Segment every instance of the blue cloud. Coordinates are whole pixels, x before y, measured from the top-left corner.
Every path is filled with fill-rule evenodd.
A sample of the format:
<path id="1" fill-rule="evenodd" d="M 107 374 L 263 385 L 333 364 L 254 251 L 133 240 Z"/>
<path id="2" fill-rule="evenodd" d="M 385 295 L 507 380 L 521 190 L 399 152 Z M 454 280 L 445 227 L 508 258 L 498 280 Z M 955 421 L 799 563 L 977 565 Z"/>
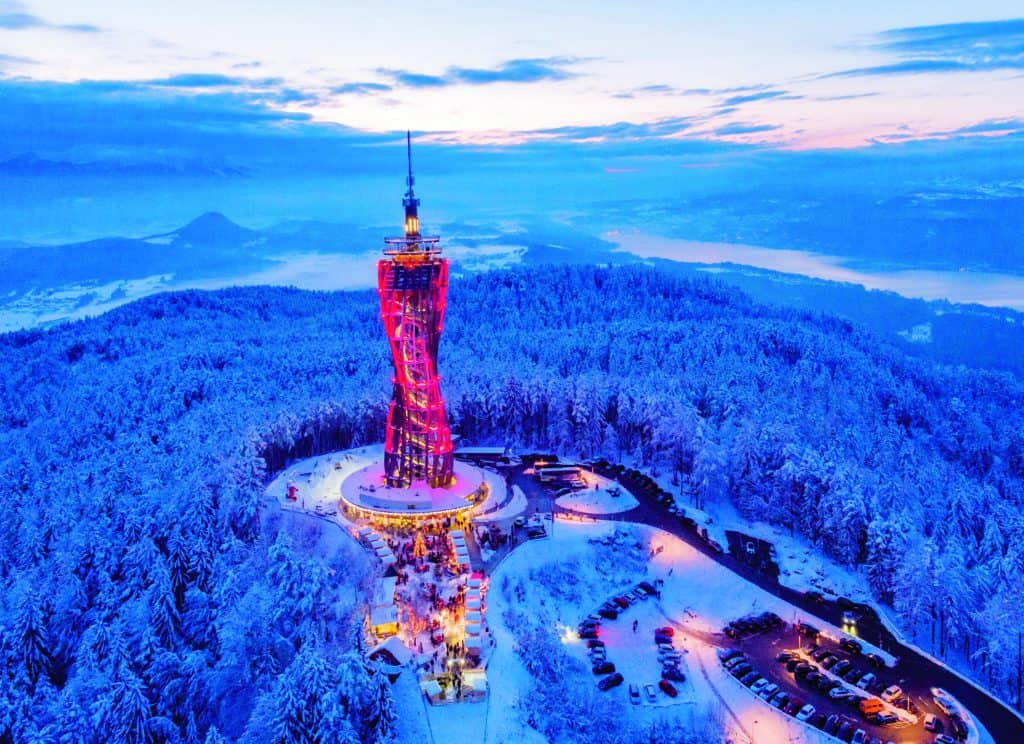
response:
<path id="1" fill-rule="evenodd" d="M 566 68 L 583 61 L 573 57 L 549 57 L 547 58 L 532 58 L 508 60 L 493 68 L 476 68 L 452 67 L 448 69 L 447 76 L 451 81 L 476 85 L 506 82 L 519 83 L 529 83 L 543 81 L 561 81 L 576 77 L 578 74 Z"/>
<path id="2" fill-rule="evenodd" d="M 79 33 L 97 33 L 101 31 L 99 27 L 89 24 L 56 24 L 50 23 L 39 17 L 25 12 L 7 12 L 0 14 L 0 29 L 15 31 L 20 30 L 43 29 L 53 29 Z"/>
<path id="3" fill-rule="evenodd" d="M 475 68 L 456 66 L 448 67 L 442 75 L 420 73 L 402 69 L 378 68 L 377 73 L 388 78 L 397 86 L 417 88 L 431 88 L 446 87 L 460 84 L 473 85 L 483 85 L 499 83 L 531 83 L 545 81 L 561 81 L 577 77 L 577 73 L 568 68 L 589 60 L 575 57 L 556 56 L 543 58 L 523 58 L 507 60 L 494 67 L 486 68 Z"/>
<path id="4" fill-rule="evenodd" d="M 959 23 L 891 29 L 878 34 L 870 45 L 871 49 L 893 54 L 897 59 L 889 63 L 839 71 L 819 76 L 825 78 L 981 71 L 1024 70 L 1024 19 L 1009 19 L 997 21 Z"/>
<path id="5" fill-rule="evenodd" d="M 391 91 L 393 86 L 386 84 L 374 82 L 350 82 L 335 87 L 330 90 L 331 94 L 342 95 L 367 95 Z"/>
<path id="6" fill-rule="evenodd" d="M 377 72 L 393 80 L 395 84 L 407 87 L 420 88 L 426 88 L 443 87 L 451 84 L 451 82 L 440 76 L 412 72 L 407 70 L 382 68 L 378 68 Z"/>
<path id="7" fill-rule="evenodd" d="M 733 122 L 713 130 L 713 134 L 721 136 L 751 134 L 770 131 L 780 129 L 779 125 L 767 124 L 754 124 L 737 122 Z"/>
<path id="8" fill-rule="evenodd" d="M 791 94 L 788 91 L 775 89 L 777 90 L 762 90 L 755 92 L 731 96 L 724 99 L 722 103 L 727 106 L 731 106 L 764 100 L 777 99 L 793 100 L 802 98 L 802 96 Z"/>
<path id="9" fill-rule="evenodd" d="M 175 87 L 200 88 L 205 87 L 234 87 L 244 85 L 247 81 L 243 78 L 211 73 L 185 73 L 146 81 L 149 85 Z"/>

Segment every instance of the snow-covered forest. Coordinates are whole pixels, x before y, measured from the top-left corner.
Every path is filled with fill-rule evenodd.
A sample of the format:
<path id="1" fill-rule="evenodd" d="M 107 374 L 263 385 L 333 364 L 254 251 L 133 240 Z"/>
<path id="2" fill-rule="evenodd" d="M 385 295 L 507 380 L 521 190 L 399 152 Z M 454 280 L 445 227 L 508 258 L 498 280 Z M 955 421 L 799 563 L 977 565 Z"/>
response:
<path id="1" fill-rule="evenodd" d="M 82 742 L 115 741 L 247 741 L 380 740 L 390 731 L 391 701 L 382 676 L 360 664 L 351 621 L 329 608 L 333 578 L 262 527 L 258 506 L 266 476 L 291 458 L 380 440 L 389 391 L 389 359 L 373 293 L 318 293 L 259 287 L 155 296 L 73 325 L 0 337 L 0 563 L 0 740 Z M 476 275 L 453 282 L 441 352 L 442 382 L 455 428 L 468 440 L 633 459 L 675 474 L 686 496 L 700 502 L 730 497 L 743 514 L 791 527 L 841 563 L 862 567 L 879 599 L 893 605 L 909 631 L 933 634 L 940 650 L 964 652 L 973 675 L 1012 701 L 1024 578 L 1024 386 L 1011 375 L 933 367 L 837 320 L 758 306 L 736 291 L 643 268 L 561 267 Z"/>

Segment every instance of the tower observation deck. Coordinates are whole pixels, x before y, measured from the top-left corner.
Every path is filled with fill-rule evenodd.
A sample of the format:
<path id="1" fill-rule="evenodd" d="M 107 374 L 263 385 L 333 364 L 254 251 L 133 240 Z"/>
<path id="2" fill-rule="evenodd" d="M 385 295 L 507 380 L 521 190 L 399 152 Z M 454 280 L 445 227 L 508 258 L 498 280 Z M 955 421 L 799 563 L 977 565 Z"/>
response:
<path id="1" fill-rule="evenodd" d="M 385 257 L 378 262 L 378 286 L 382 317 L 394 365 L 393 392 L 387 419 L 384 466 L 385 481 L 388 487 L 408 488 L 416 481 L 425 481 L 431 488 L 445 488 L 453 483 L 453 461 L 451 435 L 446 416 L 437 367 L 438 349 L 446 307 L 449 262 L 441 256 L 440 237 L 421 235 L 411 161 L 411 135 L 407 133 L 408 177 L 404 199 L 404 236 L 385 239 Z"/>

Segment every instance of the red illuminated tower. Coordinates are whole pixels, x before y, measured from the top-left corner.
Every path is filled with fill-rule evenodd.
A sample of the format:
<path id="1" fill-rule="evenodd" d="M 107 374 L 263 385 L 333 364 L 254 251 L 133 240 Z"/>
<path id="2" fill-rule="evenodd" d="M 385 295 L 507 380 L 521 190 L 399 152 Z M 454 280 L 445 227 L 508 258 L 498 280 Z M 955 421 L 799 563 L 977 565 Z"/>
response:
<path id="1" fill-rule="evenodd" d="M 408 488 L 416 481 L 424 480 L 432 487 L 447 487 L 453 483 L 453 463 L 451 435 L 447 421 L 437 368 L 438 347 L 445 313 L 449 263 L 441 257 L 440 238 L 421 236 L 411 163 L 411 136 L 407 133 L 408 178 L 403 204 L 405 212 L 404 237 L 386 239 L 385 258 L 378 261 L 378 287 L 381 304 L 381 313 L 390 347 L 395 371 L 393 395 L 387 418 L 384 471 L 387 486 Z"/>

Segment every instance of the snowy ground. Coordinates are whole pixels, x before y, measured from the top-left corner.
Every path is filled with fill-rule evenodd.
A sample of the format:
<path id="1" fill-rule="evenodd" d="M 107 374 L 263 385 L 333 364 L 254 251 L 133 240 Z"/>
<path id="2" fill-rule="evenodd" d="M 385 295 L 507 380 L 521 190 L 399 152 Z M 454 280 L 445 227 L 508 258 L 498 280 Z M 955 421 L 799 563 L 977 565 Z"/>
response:
<path id="1" fill-rule="evenodd" d="M 626 489 L 615 482 L 590 472 L 584 472 L 583 479 L 587 484 L 588 488 L 558 498 L 555 503 L 561 508 L 586 514 L 599 515 L 628 511 L 636 507 L 638 503 L 634 496 Z"/>
<path id="2" fill-rule="evenodd" d="M 514 649 L 518 630 L 506 625 L 506 612 L 514 609 L 540 621 L 552 633 L 558 633 L 569 653 L 586 659 L 585 644 L 572 633 L 577 623 L 607 598 L 645 579 L 664 579 L 663 597 L 636 604 L 614 621 L 604 621 L 601 638 L 607 643 L 608 657 L 626 677 L 626 684 L 606 694 L 607 704 L 619 707 L 622 715 L 652 721 L 663 717 L 683 720 L 710 714 L 722 716 L 736 741 L 771 742 L 826 742 L 826 738 L 762 703 L 718 667 L 713 646 L 704 640 L 708 631 L 717 631 L 726 621 L 754 610 L 772 609 L 787 618 L 795 616 L 795 608 L 754 587 L 669 534 L 646 527 L 560 521 L 553 538 L 518 547 L 501 565 L 492 578 L 489 614 L 498 645 L 490 668 L 491 695 L 487 742 L 542 740 L 522 722 L 523 702 L 532 681 Z M 671 622 L 677 625 L 676 645 L 683 650 L 686 679 L 675 702 L 658 691 L 656 704 L 631 705 L 628 701 L 627 684 L 656 684 L 660 677 L 652 629 Z M 598 539 L 618 530 L 619 542 L 604 546 Z M 580 680 L 566 680 L 566 696 Z M 595 685 L 595 680 L 586 672 L 583 685 Z M 517 584 L 527 588 L 522 598 L 516 592 Z M 660 545 L 664 549 L 651 559 L 650 552 Z M 636 633 L 631 629 L 634 619 L 639 625 Z"/>

